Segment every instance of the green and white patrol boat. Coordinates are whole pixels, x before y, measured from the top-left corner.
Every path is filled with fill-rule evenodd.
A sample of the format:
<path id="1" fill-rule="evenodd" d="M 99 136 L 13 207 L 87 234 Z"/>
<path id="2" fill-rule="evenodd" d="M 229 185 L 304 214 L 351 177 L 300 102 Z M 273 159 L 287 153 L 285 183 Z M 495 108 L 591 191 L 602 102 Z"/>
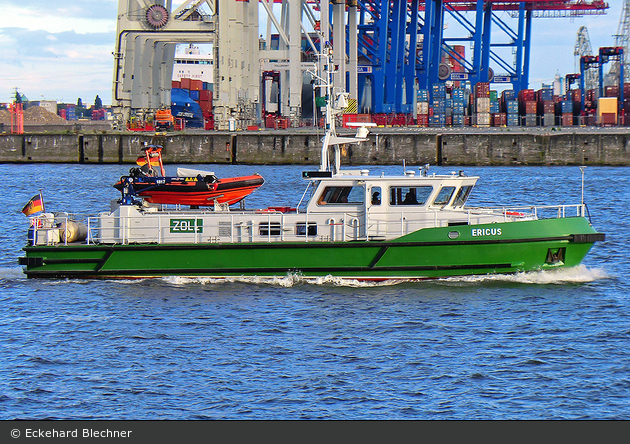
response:
<path id="1" fill-rule="evenodd" d="M 340 145 L 367 140 L 369 124 L 359 124 L 356 137 L 338 137 L 335 127 L 335 116 L 343 111 L 347 93 L 335 93 L 331 85 L 332 65 L 327 54 L 326 78 L 316 76 L 329 99 L 326 109 L 326 134 L 323 140 L 319 170 L 302 173 L 308 187 L 296 208 L 270 206 L 263 210 L 247 210 L 219 204 L 203 209 L 180 209 L 148 203 L 129 194 L 131 187 L 126 187 L 116 209 L 79 221 L 63 214 L 44 213 L 30 219 L 29 244 L 19 261 L 29 278 L 140 278 L 174 276 L 224 278 L 235 277 L 280 277 L 295 273 L 306 279 L 327 276 L 370 281 L 391 280 L 411 281 L 461 275 L 523 272 L 577 266 L 597 241 L 604 241 L 605 235 L 594 230 L 587 218 L 585 203 L 569 205 L 486 208 L 467 207 L 466 202 L 479 178 L 458 173 L 443 175 L 430 174 L 427 166 L 398 175 L 371 175 L 368 170 L 351 171 L 340 168 Z"/>

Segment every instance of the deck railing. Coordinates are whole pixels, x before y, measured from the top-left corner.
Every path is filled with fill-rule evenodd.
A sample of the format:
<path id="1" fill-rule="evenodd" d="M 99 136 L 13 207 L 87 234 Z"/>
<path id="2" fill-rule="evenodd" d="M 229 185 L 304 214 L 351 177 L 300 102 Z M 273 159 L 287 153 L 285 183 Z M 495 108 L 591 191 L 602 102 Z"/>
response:
<path id="1" fill-rule="evenodd" d="M 467 208 L 456 212 L 437 209 L 419 212 L 403 211 L 381 213 L 349 212 L 339 213 L 334 216 L 320 214 L 269 212 L 265 214 L 239 211 L 222 213 L 220 219 L 213 213 L 210 220 L 207 213 L 159 212 L 133 217 L 115 217 L 104 213 L 97 217 L 87 217 L 87 238 L 83 241 L 89 244 L 170 243 L 236 243 L 259 242 L 341 242 L 362 240 L 366 241 L 392 239 L 425 228 L 447 226 L 451 223 L 473 225 L 495 222 L 586 216 L 586 207 L 582 204 L 484 208 Z M 69 216 L 58 216 L 51 220 L 51 215 L 43 215 L 30 218 L 29 243 L 41 245 L 69 244 L 68 222 L 75 219 Z"/>

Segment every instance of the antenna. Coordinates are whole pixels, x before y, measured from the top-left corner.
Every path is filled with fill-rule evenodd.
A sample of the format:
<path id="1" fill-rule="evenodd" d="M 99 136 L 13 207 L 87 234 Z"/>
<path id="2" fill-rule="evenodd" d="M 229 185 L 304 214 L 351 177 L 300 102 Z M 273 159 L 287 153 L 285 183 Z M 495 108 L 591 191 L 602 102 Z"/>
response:
<path id="1" fill-rule="evenodd" d="M 580 166 L 581 174 L 581 204 L 584 205 L 584 171 L 586 167 L 587 166 Z"/>

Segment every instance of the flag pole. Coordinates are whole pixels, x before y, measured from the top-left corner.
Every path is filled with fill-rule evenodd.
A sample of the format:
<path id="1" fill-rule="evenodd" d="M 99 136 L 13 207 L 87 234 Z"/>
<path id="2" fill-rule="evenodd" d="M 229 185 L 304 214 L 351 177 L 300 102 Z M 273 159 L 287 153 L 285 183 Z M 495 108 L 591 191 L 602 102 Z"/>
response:
<path id="1" fill-rule="evenodd" d="M 42 212 L 45 213 L 45 206 L 42 191 L 42 189 L 39 189 L 40 200 L 42 204 Z"/>

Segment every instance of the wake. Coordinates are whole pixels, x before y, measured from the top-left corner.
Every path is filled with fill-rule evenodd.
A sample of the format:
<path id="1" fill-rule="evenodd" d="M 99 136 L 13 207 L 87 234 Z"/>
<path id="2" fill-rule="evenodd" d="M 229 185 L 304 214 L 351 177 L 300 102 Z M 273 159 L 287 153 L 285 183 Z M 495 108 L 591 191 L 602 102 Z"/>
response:
<path id="1" fill-rule="evenodd" d="M 247 277 L 243 276 L 219 278 L 174 276 L 155 278 L 125 279 L 113 279 L 108 282 L 124 283 L 132 285 L 149 281 L 160 281 L 172 286 L 183 286 L 192 284 L 209 285 L 217 285 L 235 283 L 272 286 L 288 288 L 304 285 L 362 288 L 386 287 L 404 284 L 425 285 L 433 283 L 479 284 L 495 282 L 517 283 L 535 285 L 564 284 L 573 283 L 577 284 L 594 282 L 612 277 L 603 268 L 588 268 L 582 264 L 575 267 L 533 272 L 526 272 L 514 274 L 503 274 L 460 276 L 417 281 L 402 279 L 395 279 L 380 281 L 374 281 L 337 277 L 329 275 L 320 277 L 306 277 L 298 273 L 290 273 L 284 276 L 264 277 Z M 21 268 L 0 268 L 0 282 L 23 281 L 28 280 Z M 44 282 L 60 284 L 71 282 L 85 282 L 89 280 L 77 279 L 61 279 Z"/>
<path id="2" fill-rule="evenodd" d="M 360 288 L 384 287 L 410 283 L 417 285 L 436 283 L 465 283 L 476 284 L 492 282 L 501 282 L 540 285 L 576 283 L 588 283 L 609 278 L 610 276 L 603 269 L 597 268 L 590 269 L 583 265 L 574 267 L 551 270 L 501 275 L 503 274 L 464 276 L 451 277 L 418 281 L 414 281 L 402 279 L 396 279 L 381 281 L 367 281 L 337 277 L 329 275 L 322 277 L 305 277 L 297 273 L 284 276 L 268 277 L 236 277 L 220 278 L 186 277 L 177 276 L 160 278 L 171 285 L 178 285 L 197 284 L 208 285 L 232 283 L 240 283 L 258 285 L 268 285 L 288 288 L 301 285 L 332 286 Z"/>

